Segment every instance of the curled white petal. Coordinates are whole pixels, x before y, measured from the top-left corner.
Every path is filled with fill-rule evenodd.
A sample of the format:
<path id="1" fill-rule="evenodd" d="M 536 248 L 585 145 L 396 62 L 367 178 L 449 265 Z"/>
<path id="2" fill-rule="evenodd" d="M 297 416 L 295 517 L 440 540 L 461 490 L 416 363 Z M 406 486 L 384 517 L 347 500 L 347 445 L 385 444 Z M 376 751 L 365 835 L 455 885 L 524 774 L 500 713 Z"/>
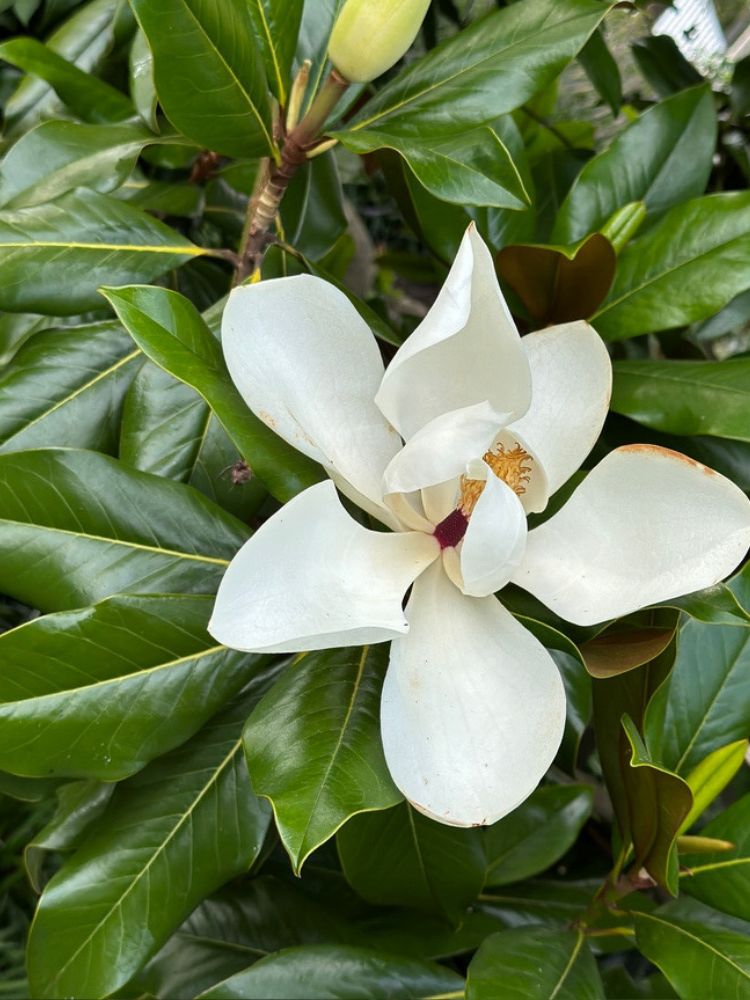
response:
<path id="1" fill-rule="evenodd" d="M 463 473 L 468 461 L 482 457 L 510 417 L 509 413 L 496 410 L 486 400 L 472 406 L 440 415 L 426 425 L 407 441 L 404 447 L 390 462 L 384 473 L 383 486 L 384 494 L 413 492 L 454 479 Z"/>
<path id="2" fill-rule="evenodd" d="M 716 584 L 735 568 L 750 547 L 750 502 L 740 489 L 723 476 L 675 452 L 649 445 L 632 445 L 612 451 L 589 474 L 560 511 L 529 534 L 525 556 L 512 581 L 525 588 L 564 619 L 584 626 L 603 621 Z"/>
<path id="3" fill-rule="evenodd" d="M 402 607 L 403 596 L 414 579 L 439 555 L 439 546 L 431 536 L 416 532 L 393 533 L 370 531 L 353 520 L 342 506 L 330 480 L 311 487 L 293 499 L 263 525 L 233 559 L 221 583 L 208 631 L 220 642 L 235 649 L 260 652 L 287 652 L 382 642 L 409 631 Z"/>
<path id="4" fill-rule="evenodd" d="M 407 440 L 436 417 L 486 401 L 496 410 L 510 412 L 513 419 L 521 416 L 529 407 L 531 388 L 529 366 L 516 328 L 498 285 L 491 254 L 473 225 L 468 229 L 444 286 L 427 316 L 399 350 L 390 364 L 376 398 L 377 404 L 390 422 Z"/>
<path id="5" fill-rule="evenodd" d="M 406 612 L 412 626 L 408 635 L 394 641 L 382 696 L 381 725 L 386 759 L 395 783 L 416 808 L 442 823 L 459 826 L 491 824 L 515 808 L 533 791 L 553 760 L 562 737 L 565 718 L 565 697 L 561 677 L 548 651 L 493 598 L 468 598 L 455 588 L 437 561 L 415 584 Z"/>

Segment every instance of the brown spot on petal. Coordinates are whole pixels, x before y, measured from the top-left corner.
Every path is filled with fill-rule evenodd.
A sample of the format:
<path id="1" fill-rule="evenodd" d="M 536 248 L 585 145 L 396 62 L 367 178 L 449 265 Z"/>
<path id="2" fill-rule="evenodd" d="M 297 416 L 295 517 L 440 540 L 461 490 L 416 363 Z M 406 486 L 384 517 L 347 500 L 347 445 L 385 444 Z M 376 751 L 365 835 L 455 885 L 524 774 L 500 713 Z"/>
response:
<path id="1" fill-rule="evenodd" d="M 637 453 L 650 453 L 676 460 L 690 466 L 694 467 L 708 476 L 715 476 L 719 475 L 714 470 L 691 458 L 675 450 L 652 444 L 635 444 L 623 446 L 617 450 L 622 452 Z"/>
<path id="2" fill-rule="evenodd" d="M 275 431 L 277 426 L 275 420 L 268 412 L 264 411 L 258 411 L 257 415 L 259 419 L 271 429 Z"/>

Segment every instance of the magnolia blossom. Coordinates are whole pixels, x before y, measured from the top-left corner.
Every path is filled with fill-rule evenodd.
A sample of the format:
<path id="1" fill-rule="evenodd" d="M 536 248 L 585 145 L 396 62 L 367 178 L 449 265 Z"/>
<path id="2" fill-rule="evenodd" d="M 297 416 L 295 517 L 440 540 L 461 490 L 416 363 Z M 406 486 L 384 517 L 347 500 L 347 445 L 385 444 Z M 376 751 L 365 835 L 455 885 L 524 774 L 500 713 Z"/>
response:
<path id="1" fill-rule="evenodd" d="M 675 452 L 641 444 L 612 451 L 590 472 L 559 511 L 531 531 L 525 515 L 539 511 L 585 460 L 601 430 L 610 399 L 611 365 L 603 343 L 590 325 L 579 321 L 520 337 L 498 287 L 490 252 L 471 226 L 433 308 L 384 370 L 378 345 L 366 324 L 340 290 L 315 277 L 299 276 L 238 288 L 231 294 L 223 322 L 224 353 L 233 379 L 250 408 L 278 434 L 324 467 L 331 479 L 303 491 L 266 522 L 235 556 L 222 581 L 209 629 L 220 642 L 243 651 L 288 652 L 391 641 L 390 661 L 382 693 L 381 726 L 385 757 L 396 785 L 416 808 L 440 822 L 460 826 L 491 824 L 523 802 L 543 776 L 559 748 L 565 721 L 565 696 L 560 674 L 547 649 L 493 596 L 510 581 L 528 590 L 560 617 L 583 626 L 598 623 L 715 583 L 735 568 L 750 544 L 750 502 L 731 481 Z M 380 531 L 366 528 L 342 507 L 337 490 L 380 523 Z"/>

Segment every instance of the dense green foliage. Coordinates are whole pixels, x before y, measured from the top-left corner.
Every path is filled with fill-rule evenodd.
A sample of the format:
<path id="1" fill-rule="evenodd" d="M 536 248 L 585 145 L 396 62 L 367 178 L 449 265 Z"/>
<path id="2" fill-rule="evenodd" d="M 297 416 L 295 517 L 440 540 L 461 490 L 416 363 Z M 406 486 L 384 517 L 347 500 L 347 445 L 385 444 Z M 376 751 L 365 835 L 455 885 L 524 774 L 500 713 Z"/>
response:
<path id="1" fill-rule="evenodd" d="M 467 997 L 471 1000 L 750 996 L 750 782 L 743 762 L 750 730 L 750 570 L 705 592 L 595 628 L 574 628 L 511 586 L 502 599 L 555 656 L 569 696 L 565 740 L 545 783 L 515 811 L 487 830 L 441 827 L 404 804 L 385 767 L 377 724 L 387 648 L 327 650 L 293 658 L 239 653 L 217 644 L 206 631 L 213 595 L 234 552 L 273 511 L 324 474 L 249 413 L 229 377 L 218 340 L 222 304 L 242 271 L 257 181 L 276 159 L 295 73 L 310 60 L 309 97 L 327 76 L 326 45 L 341 0 L 0 0 L 0 90 L 4 120 L 0 174 L 0 945 L 0 997 Z M 621 443 L 646 442 L 676 448 L 750 488 L 750 61 L 720 67 L 706 80 L 670 43 L 650 37 L 643 5 L 590 0 L 436 0 L 408 58 L 373 86 L 352 88 L 329 121 L 330 143 L 301 166 L 280 206 L 261 278 L 308 272 L 343 286 L 390 356 L 425 313 L 471 220 L 487 240 L 520 330 L 588 318 L 611 349 L 615 376 L 612 412 L 587 467 Z M 622 40 L 639 38 L 637 68 Z"/>

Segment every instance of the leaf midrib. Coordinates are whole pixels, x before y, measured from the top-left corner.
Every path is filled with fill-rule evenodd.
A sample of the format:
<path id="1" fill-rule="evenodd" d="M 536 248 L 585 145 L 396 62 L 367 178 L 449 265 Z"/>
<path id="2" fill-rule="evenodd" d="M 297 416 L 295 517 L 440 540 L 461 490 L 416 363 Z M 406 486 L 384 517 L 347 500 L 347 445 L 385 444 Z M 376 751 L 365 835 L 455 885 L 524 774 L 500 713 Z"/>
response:
<path id="1" fill-rule="evenodd" d="M 81 531 L 36 524 L 26 521 L 19 521 L 7 518 L 0 518 L 0 524 L 2 524 L 51 532 L 67 535 L 100 543 L 123 546 L 131 549 L 147 551 L 161 555 L 224 566 L 229 565 L 229 560 L 216 557 L 185 553 L 170 549 L 120 539 L 116 539 Z"/>
<path id="2" fill-rule="evenodd" d="M 78 956 L 95 938 L 114 912 L 121 908 L 124 902 L 148 872 L 155 861 L 166 849 L 185 823 L 191 818 L 193 813 L 205 796 L 218 780 L 223 771 L 231 762 L 242 746 L 242 739 L 238 738 L 233 745 L 229 752 L 213 772 L 209 781 L 205 784 L 186 811 L 179 816 L 179 820 L 153 852 L 147 863 L 132 880 L 125 891 L 121 894 L 70 957 L 58 970 L 52 982 L 56 984 Z"/>

